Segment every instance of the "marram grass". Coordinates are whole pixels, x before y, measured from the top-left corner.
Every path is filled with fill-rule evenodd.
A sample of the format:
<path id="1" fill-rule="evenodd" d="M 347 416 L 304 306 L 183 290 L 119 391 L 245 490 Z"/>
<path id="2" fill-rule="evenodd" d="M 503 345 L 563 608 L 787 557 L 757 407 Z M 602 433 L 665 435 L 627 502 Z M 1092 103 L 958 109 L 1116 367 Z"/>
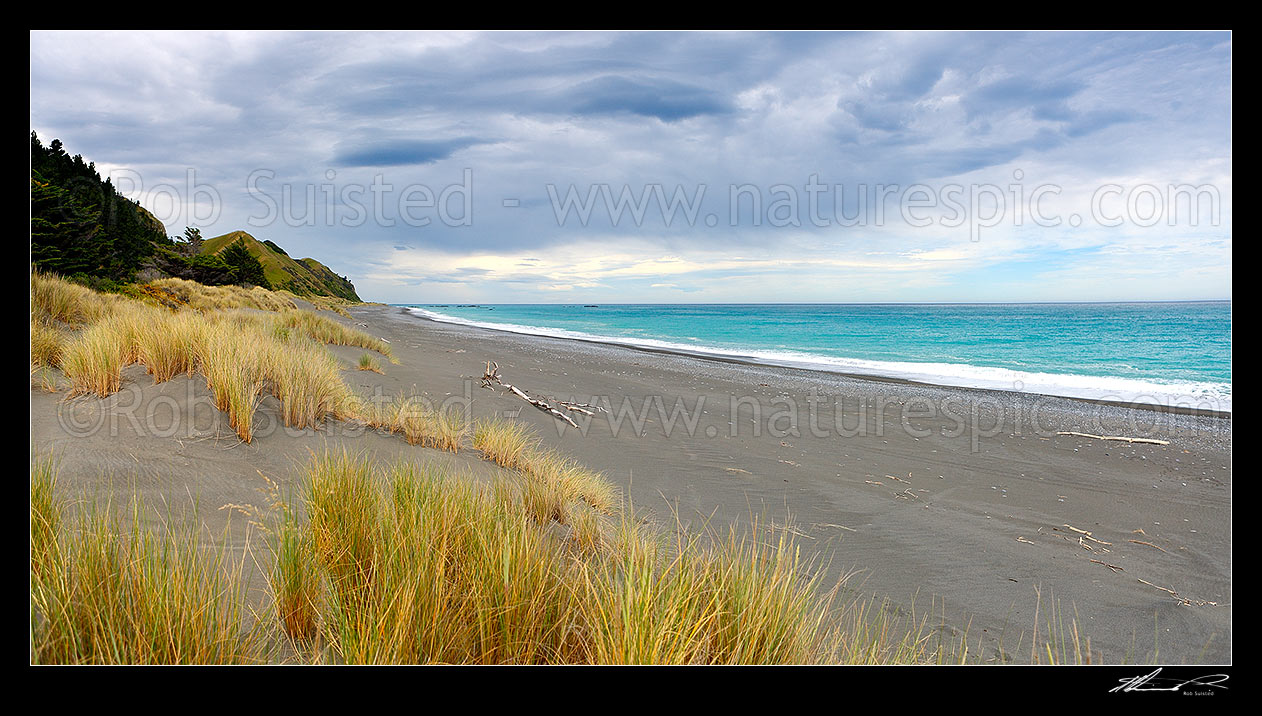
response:
<path id="1" fill-rule="evenodd" d="M 848 653 L 837 639 L 849 613 L 835 606 L 834 592 L 822 589 L 820 573 L 805 564 L 787 533 L 768 543 L 733 531 L 725 536 L 673 537 L 629 514 L 605 516 L 586 506 L 572 524 L 558 528 L 553 520 L 540 520 L 528 498 L 531 480 L 484 485 L 408 463 L 388 465 L 334 451 L 315 458 L 308 471 L 304 526 L 281 542 L 283 568 L 274 573 L 277 613 L 287 631 L 323 643 L 323 659 L 337 663 L 606 664 L 827 664 Z M 912 663 L 929 658 L 925 641 L 914 631 L 898 642 L 876 644 L 856 654 L 877 662 L 892 654 Z M 889 642 L 890 630 L 871 633 Z"/>
<path id="2" fill-rule="evenodd" d="M 383 373 L 380 363 L 376 358 L 369 353 L 363 353 L 358 361 L 358 369 L 364 371 L 370 371 L 379 373 Z"/>
<path id="3" fill-rule="evenodd" d="M 144 526 L 144 506 L 135 501 L 125 512 L 86 505 L 74 520 L 56 484 L 56 466 L 50 458 L 33 457 L 31 488 L 31 655 L 37 663 L 168 664 L 289 662 L 345 664 L 925 664 L 969 661 L 967 643 L 935 636 L 926 617 L 907 619 L 871 600 L 840 601 L 837 587 L 827 588 L 817 565 L 803 559 L 790 531 L 780 530 L 771 539 L 756 521 L 750 529 L 687 534 L 640 519 L 627 508 L 608 516 L 580 502 L 565 524 L 541 518 L 527 498 L 530 477 L 509 472 L 491 484 L 410 462 L 386 463 L 335 451 L 312 457 L 295 497 L 281 502 L 270 536 L 272 562 L 263 564 L 273 607 L 247 618 L 241 564 L 201 547 L 204 538 L 188 524 L 170 521 L 154 529 Z M 1030 651 L 1034 662 L 1092 661 L 1073 623 L 1053 612 L 1054 620 L 1036 635 Z"/>
<path id="4" fill-rule="evenodd" d="M 202 373 L 219 409 L 229 414 L 229 423 L 243 441 L 253 440 L 253 414 L 263 395 L 269 392 L 280 401 L 282 422 L 296 428 L 318 427 L 328 418 L 368 418 L 355 410 L 357 402 L 324 344 L 358 346 L 390 356 L 389 344 L 331 319 L 294 308 L 293 302 L 260 288 L 208 287 L 178 279 L 164 279 L 154 283 L 190 307 L 175 311 L 136 300 L 100 294 L 52 275 L 32 274 L 31 350 L 33 367 L 60 367 L 70 384 L 71 394 L 107 397 L 121 389 L 123 368 L 135 363 L 142 364 L 157 383 L 182 374 Z M 434 421 L 410 419 L 404 432 L 414 444 L 441 443 L 445 449 L 456 450 L 463 434 L 445 415 Z"/>
<path id="5" fill-rule="evenodd" d="M 561 500 L 564 504 L 579 498 L 598 510 L 609 513 L 618 503 L 619 496 L 611 484 L 600 474 L 553 449 L 542 447 L 539 438 L 525 424 L 514 421 L 490 420 L 478 422 L 474 427 L 473 447 L 481 452 L 485 458 L 511 470 L 519 471 L 539 485 L 532 490 L 532 499 L 542 506 L 539 500 Z M 549 493 L 555 493 L 556 497 L 549 497 Z"/>
<path id="6" fill-rule="evenodd" d="M 208 554 L 201 549 L 201 537 L 191 523 L 169 524 L 157 534 L 143 526 L 144 507 L 136 501 L 125 511 L 91 505 L 83 508 L 70 526 L 67 506 L 57 492 L 51 460 L 36 460 L 32 470 L 31 577 L 31 662 L 45 664 L 255 664 L 264 658 L 262 634 L 245 626 L 239 565 L 233 566 L 223 552 Z"/>

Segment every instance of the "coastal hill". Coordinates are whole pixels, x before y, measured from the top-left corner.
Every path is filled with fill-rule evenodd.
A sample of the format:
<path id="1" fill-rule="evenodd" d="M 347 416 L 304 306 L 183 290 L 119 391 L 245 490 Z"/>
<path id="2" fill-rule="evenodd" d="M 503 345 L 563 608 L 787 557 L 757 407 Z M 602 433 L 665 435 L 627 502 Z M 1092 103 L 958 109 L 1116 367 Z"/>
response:
<path id="1" fill-rule="evenodd" d="M 98 290 L 118 292 L 126 286 L 172 276 L 208 285 L 248 284 L 289 291 L 299 296 L 325 296 L 360 303 L 352 282 L 314 258 L 292 259 L 284 249 L 269 240 L 261 241 L 241 230 L 203 241 L 199 230 L 187 227 L 183 236 L 167 236 L 164 224 L 138 202 L 119 193 L 109 177 L 102 178 L 94 163 L 79 155 L 71 155 L 57 138 L 46 146 L 32 130 L 30 183 L 31 203 L 31 268 L 63 276 Z"/>
<path id="2" fill-rule="evenodd" d="M 261 241 L 245 231 L 235 231 L 205 240 L 200 249 L 200 255 L 219 256 L 229 247 L 240 241 L 251 255 L 258 259 L 263 267 L 265 277 L 273 288 L 286 290 L 299 295 L 328 295 L 355 302 L 360 302 L 353 285 L 347 277 L 341 276 L 314 258 L 295 259 L 290 257 L 285 250 L 270 240 Z"/>

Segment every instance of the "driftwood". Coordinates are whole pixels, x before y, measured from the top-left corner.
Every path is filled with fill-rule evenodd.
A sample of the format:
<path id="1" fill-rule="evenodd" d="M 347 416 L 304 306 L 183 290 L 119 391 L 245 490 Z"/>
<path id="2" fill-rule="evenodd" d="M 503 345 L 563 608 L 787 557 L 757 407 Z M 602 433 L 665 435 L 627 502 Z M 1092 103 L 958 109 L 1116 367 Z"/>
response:
<path id="1" fill-rule="evenodd" d="M 1100 564 L 1107 567 L 1115 573 L 1121 571 L 1125 571 L 1122 567 L 1104 562 L 1104 561 L 1093 559 L 1088 560 L 1093 563 Z"/>
<path id="2" fill-rule="evenodd" d="M 1148 546 L 1155 548 L 1163 552 L 1167 552 L 1168 551 L 1157 545 L 1146 541 L 1130 539 L 1129 542 Z"/>
<path id="3" fill-rule="evenodd" d="M 1183 596 L 1173 590 L 1147 581 L 1143 579 L 1137 579 L 1142 583 L 1168 593 L 1178 602 L 1186 606 L 1218 606 L 1219 602 L 1196 599 L 1191 599 Z"/>
<path id="4" fill-rule="evenodd" d="M 576 428 L 579 427 L 575 421 L 555 406 L 559 406 L 569 411 L 594 416 L 597 411 L 604 412 L 604 408 L 600 406 L 572 401 L 548 400 L 531 396 L 520 388 L 504 382 L 499 373 L 498 363 L 494 361 L 486 361 L 486 369 L 481 380 L 481 386 L 492 390 L 495 385 L 501 386 L 542 411 L 546 412 Z"/>
<path id="5" fill-rule="evenodd" d="M 1170 445 L 1169 441 L 1147 438 L 1143 438 L 1119 436 L 1103 436 L 1079 432 L 1065 431 L 1055 433 L 1059 435 L 1074 436 L 1109 441 L 1124 441 L 1130 443 L 1140 443 L 1162 445 Z"/>

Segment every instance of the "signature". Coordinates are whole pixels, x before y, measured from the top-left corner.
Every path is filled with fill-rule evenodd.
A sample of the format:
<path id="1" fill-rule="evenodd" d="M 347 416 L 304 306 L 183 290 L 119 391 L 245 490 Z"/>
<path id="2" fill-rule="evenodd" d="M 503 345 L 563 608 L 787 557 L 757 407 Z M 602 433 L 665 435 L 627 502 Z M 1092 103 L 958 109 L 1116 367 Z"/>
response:
<path id="1" fill-rule="evenodd" d="M 1179 692 L 1185 687 L 1191 686 L 1224 689 L 1228 688 L 1223 684 L 1228 678 L 1228 674 L 1214 674 L 1181 681 L 1175 679 L 1158 677 L 1162 670 L 1160 667 L 1148 674 L 1129 678 L 1120 679 L 1120 684 L 1109 691 L 1110 693 L 1123 692 Z"/>

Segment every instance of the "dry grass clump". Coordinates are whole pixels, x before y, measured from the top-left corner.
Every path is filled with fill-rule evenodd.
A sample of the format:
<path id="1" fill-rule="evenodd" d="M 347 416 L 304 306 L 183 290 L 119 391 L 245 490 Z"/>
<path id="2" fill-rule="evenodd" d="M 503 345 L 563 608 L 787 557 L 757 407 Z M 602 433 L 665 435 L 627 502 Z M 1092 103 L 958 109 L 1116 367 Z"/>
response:
<path id="1" fill-rule="evenodd" d="M 527 514 L 538 523 L 545 525 L 553 521 L 563 524 L 570 522 L 570 496 L 562 487 L 556 484 L 533 479 L 526 479 L 520 486 L 520 499 Z"/>
<path id="2" fill-rule="evenodd" d="M 59 366 L 67 338 L 65 334 L 54 326 L 37 319 L 33 316 L 31 320 L 31 365 L 36 366 Z"/>
<path id="3" fill-rule="evenodd" d="M 575 499 L 581 499 L 600 511 L 611 512 L 620 499 L 615 488 L 598 473 L 553 449 L 542 447 L 537 436 L 523 423 L 499 420 L 479 421 L 474 430 L 473 447 L 483 453 L 484 457 L 504 467 L 520 472 L 542 485 L 532 490 L 533 499 L 541 499 L 552 493 L 566 504 Z"/>
<path id="4" fill-rule="evenodd" d="M 294 310 L 281 313 L 277 319 L 279 325 L 299 332 L 321 343 L 364 348 L 375 351 L 387 357 L 392 355 L 390 345 L 359 330 L 344 325 L 336 321 L 309 311 Z"/>
<path id="5" fill-rule="evenodd" d="M 144 365 L 156 383 L 164 382 L 178 375 L 194 373 L 198 366 L 197 358 L 198 348 L 206 342 L 207 323 L 197 315 L 189 312 L 172 313 L 158 309 L 148 309 L 140 320 L 135 332 L 136 350 L 136 361 Z"/>
<path id="6" fill-rule="evenodd" d="M 81 512 L 72 530 L 64 524 L 67 510 L 56 490 L 55 471 L 50 460 L 38 460 L 32 465 L 31 508 L 31 650 L 33 662 L 47 664 L 217 664 L 258 662 L 263 656 L 258 637 L 245 628 L 239 579 L 222 553 L 208 557 L 200 548 L 201 538 L 192 527 L 165 527 L 159 536 L 142 527 L 143 506 L 134 502 L 128 514 L 88 506 Z"/>
<path id="7" fill-rule="evenodd" d="M 290 521 L 273 579 L 279 620 L 288 633 L 309 640 L 317 630 L 334 660 L 346 663 L 619 663 L 655 664 L 818 663 L 833 654 L 826 642 L 834 613 L 830 596 L 819 592 L 819 579 L 803 566 L 788 535 L 771 546 L 733 536 L 728 540 L 671 539 L 627 515 L 618 522 L 588 509 L 570 530 L 585 541 L 562 537 L 533 517 L 525 490 L 506 484 L 486 487 L 409 464 L 385 466 L 339 452 L 317 457 L 308 470 L 305 527 Z"/>
<path id="8" fill-rule="evenodd" d="M 575 460 L 553 449 L 539 449 L 526 452 L 526 473 L 541 482 L 553 486 L 569 499 L 580 499 L 599 511 L 609 513 L 618 505 L 620 497 L 613 485 L 606 480 L 602 474 L 591 470 Z"/>
<path id="9" fill-rule="evenodd" d="M 336 361 L 320 342 L 388 349 L 387 344 L 324 317 L 292 308 L 292 302 L 269 299 L 265 290 L 234 287 L 208 287 L 178 279 L 161 279 L 162 286 L 189 299 L 190 306 L 233 305 L 200 313 L 195 310 L 172 310 L 125 299 L 103 301 L 108 310 L 82 311 L 74 307 L 92 306 L 99 294 L 54 277 L 36 274 L 31 281 L 41 289 L 32 309 L 32 363 L 58 366 L 63 370 L 74 395 L 89 394 L 105 397 L 121 389 L 121 369 L 133 363 L 142 363 L 158 383 L 182 374 L 203 373 L 218 408 L 228 413 L 231 427 L 248 443 L 253 437 L 253 414 L 263 394 L 269 392 L 279 398 L 283 423 L 300 429 L 320 425 L 326 418 L 353 416 L 352 391 L 342 378 Z M 51 318 L 36 318 L 36 314 L 89 321 L 77 336 L 70 338 L 49 324 Z M 237 305 L 280 307 L 281 313 L 237 309 Z M 436 422 L 439 434 L 452 432 L 446 420 Z"/>
<path id="10" fill-rule="evenodd" d="M 358 369 L 362 371 L 370 371 L 383 374 L 384 372 L 381 368 L 380 362 L 373 356 L 369 353 L 363 353 L 358 361 Z"/>
<path id="11" fill-rule="evenodd" d="M 129 364 L 134 354 L 134 350 L 128 328 L 124 323 L 107 318 L 87 328 L 64 348 L 61 358 L 61 368 L 72 385 L 71 395 L 90 394 L 105 398 L 121 389 L 121 369 Z"/>
<path id="12" fill-rule="evenodd" d="M 333 312 L 345 318 L 352 318 L 351 314 L 346 310 L 345 306 L 355 304 L 342 298 L 327 296 L 319 296 L 315 295 L 299 296 L 285 289 L 280 289 L 276 293 L 295 302 L 300 300 L 308 302 L 318 309 Z"/>
<path id="13" fill-rule="evenodd" d="M 270 351 L 264 355 L 266 363 L 262 369 L 281 405 L 282 419 L 286 425 L 301 429 L 320 425 L 329 417 L 347 417 L 353 414 L 352 392 L 343 380 L 337 362 L 329 352 L 301 337 L 279 338 L 274 335 L 270 339 Z M 267 338 L 260 338 L 260 343 L 267 342 Z"/>
<path id="14" fill-rule="evenodd" d="M 578 663 L 582 660 L 571 618 L 576 615 L 564 549 L 522 515 L 519 507 L 497 500 L 492 491 L 409 464 L 385 467 L 363 459 L 334 454 L 318 458 L 310 468 L 306 502 L 308 538 L 323 586 L 323 598 L 305 600 L 322 605 L 319 627 L 334 659 L 346 663 Z M 291 603 L 301 598 L 289 591 L 285 598 Z"/>
<path id="15" fill-rule="evenodd" d="M 415 397 L 399 399 L 390 428 L 391 432 L 400 432 L 409 444 L 457 452 L 463 444 L 467 430 L 465 417 L 461 412 L 449 409 L 435 409 L 428 406 L 425 401 Z"/>
<path id="16" fill-rule="evenodd" d="M 526 454 L 537 447 L 539 440 L 526 424 L 514 421 L 492 420 L 486 421 L 480 420 L 475 424 L 473 438 L 473 447 L 482 452 L 485 458 L 511 470 L 525 471 L 527 464 Z"/>
<path id="17" fill-rule="evenodd" d="M 263 393 L 268 391 L 280 401 L 281 418 L 285 425 L 301 429 L 318 426 L 328 417 L 349 417 L 352 413 L 352 392 L 342 379 L 336 360 L 323 348 L 303 337 L 278 332 L 265 321 L 236 322 L 227 318 L 207 328 L 197 363 L 206 377 L 218 408 L 229 414 L 230 423 L 244 442 L 252 440 L 252 416 Z"/>
<path id="18" fill-rule="evenodd" d="M 199 349 L 199 366 L 205 377 L 217 409 L 228 414 L 230 425 L 242 440 L 248 443 L 252 441 L 254 412 L 261 398 L 265 386 L 262 355 L 252 341 L 235 340 L 241 333 L 221 323 L 209 330 L 207 340 Z"/>
<path id="19" fill-rule="evenodd" d="M 65 280 L 53 274 L 31 271 L 31 317 L 38 317 L 73 325 L 83 325 L 95 322 L 111 312 L 113 308 L 128 300 L 116 295 L 99 293 L 88 288 Z"/>
<path id="20" fill-rule="evenodd" d="M 147 284 L 161 289 L 169 296 L 198 311 L 202 312 L 243 308 L 248 308 L 269 311 L 279 311 L 296 308 L 296 304 L 287 297 L 260 287 L 246 288 L 234 285 L 220 286 L 208 286 L 192 281 L 171 277 L 158 279 Z"/>

